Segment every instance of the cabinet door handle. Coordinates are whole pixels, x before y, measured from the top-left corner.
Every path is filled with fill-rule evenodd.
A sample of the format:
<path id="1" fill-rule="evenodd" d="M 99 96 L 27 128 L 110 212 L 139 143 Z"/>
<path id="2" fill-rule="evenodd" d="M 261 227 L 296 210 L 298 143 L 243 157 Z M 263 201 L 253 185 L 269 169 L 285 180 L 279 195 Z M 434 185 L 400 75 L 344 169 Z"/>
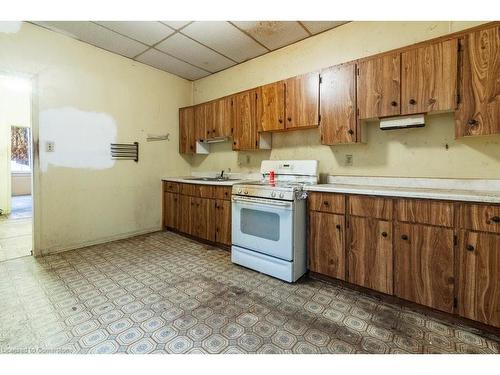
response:
<path id="1" fill-rule="evenodd" d="M 286 119 L 290 122 L 293 120 L 291 119 L 293 118 L 289 117 Z"/>
<path id="2" fill-rule="evenodd" d="M 381 233 L 382 237 L 387 237 L 388 236 L 387 231 L 386 233 L 385 231 Z"/>
<path id="3" fill-rule="evenodd" d="M 416 104 L 416 100 L 414 99 L 410 99 L 409 102 L 409 104 L 414 105 Z"/>
<path id="4" fill-rule="evenodd" d="M 326 207 L 327 205 L 328 207 L 329 203 L 328 201 L 324 201 L 323 203 Z"/>
<path id="5" fill-rule="evenodd" d="M 402 241 L 403 240 L 408 240 L 408 236 L 404 234 L 401 236 Z"/>
<path id="6" fill-rule="evenodd" d="M 354 131 L 351 129 L 349 129 L 348 132 L 350 135 L 354 134 Z"/>
<path id="7" fill-rule="evenodd" d="M 396 107 L 397 106 L 397 102 L 396 101 L 392 101 L 391 104 L 391 106 Z"/>
<path id="8" fill-rule="evenodd" d="M 336 227 L 339 231 L 341 229 L 341 225 L 337 224 Z"/>
<path id="9" fill-rule="evenodd" d="M 467 125 L 472 126 L 477 125 L 478 123 L 478 121 L 474 119 L 470 119 L 467 123 Z"/>
<path id="10" fill-rule="evenodd" d="M 490 220 L 496 223 L 499 223 L 500 222 L 500 218 L 499 216 L 495 216 L 490 219 Z"/>
<path id="11" fill-rule="evenodd" d="M 469 244 L 469 245 L 466 246 L 467 251 L 472 251 L 470 252 L 474 251 L 474 246 Z"/>
<path id="12" fill-rule="evenodd" d="M 279 120 L 278 118 L 278 122 L 281 123 L 284 121 L 280 118 Z"/>

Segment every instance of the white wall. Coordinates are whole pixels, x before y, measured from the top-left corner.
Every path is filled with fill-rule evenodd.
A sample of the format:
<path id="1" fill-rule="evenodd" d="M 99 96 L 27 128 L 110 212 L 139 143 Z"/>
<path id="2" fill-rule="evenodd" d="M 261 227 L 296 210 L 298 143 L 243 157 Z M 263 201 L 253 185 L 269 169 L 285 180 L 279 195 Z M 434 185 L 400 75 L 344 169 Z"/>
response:
<path id="1" fill-rule="evenodd" d="M 38 194 L 35 198 L 39 204 L 36 249 L 47 253 L 161 229 L 161 176 L 189 174 L 190 166 L 178 153 L 178 108 L 192 103 L 192 83 L 183 79 L 25 22 L 17 32 L 0 32 L 0 71 L 15 72 L 34 75 L 37 86 L 36 93 L 38 112 L 35 118 L 38 125 L 41 149 Z M 109 141 L 140 142 L 140 161 L 111 161 L 109 155 Z M 170 142 L 146 142 L 147 133 L 160 134 L 170 133 Z M 55 153 L 44 152 L 45 141 L 55 141 Z"/>

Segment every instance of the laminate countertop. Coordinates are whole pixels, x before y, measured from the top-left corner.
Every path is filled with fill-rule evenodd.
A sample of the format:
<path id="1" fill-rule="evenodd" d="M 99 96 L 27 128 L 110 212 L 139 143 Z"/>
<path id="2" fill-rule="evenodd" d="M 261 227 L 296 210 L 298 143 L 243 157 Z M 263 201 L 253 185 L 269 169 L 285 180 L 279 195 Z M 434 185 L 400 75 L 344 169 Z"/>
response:
<path id="1" fill-rule="evenodd" d="M 207 172 L 205 173 L 194 173 L 190 176 L 166 177 L 162 178 L 162 181 L 167 181 L 181 183 L 208 185 L 227 186 L 231 186 L 238 183 L 242 183 L 252 181 L 259 180 L 260 176 L 259 174 L 251 173 L 234 173 L 228 174 L 229 180 L 218 181 L 208 180 L 201 180 L 198 178 L 208 177 L 210 178 L 219 176 L 221 172 Z"/>
<path id="2" fill-rule="evenodd" d="M 482 203 L 500 203 L 500 180 L 460 179 L 405 178 L 379 177 L 333 176 L 328 176 L 327 183 L 307 186 L 305 190 L 309 191 L 354 194 L 380 196 L 415 198 L 419 198 L 443 200 L 477 202 Z"/>

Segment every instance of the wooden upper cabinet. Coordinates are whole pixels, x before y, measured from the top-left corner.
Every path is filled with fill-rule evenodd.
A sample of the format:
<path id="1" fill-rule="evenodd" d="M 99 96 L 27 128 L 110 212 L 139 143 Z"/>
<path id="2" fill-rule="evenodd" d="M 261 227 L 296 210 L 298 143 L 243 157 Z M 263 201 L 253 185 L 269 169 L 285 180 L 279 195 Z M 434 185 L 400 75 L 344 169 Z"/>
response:
<path id="1" fill-rule="evenodd" d="M 461 66 L 459 86 L 460 102 L 455 116 L 456 124 L 456 137 L 479 135 L 500 134 L 500 26 L 491 28 L 471 33 L 461 40 L 461 48 L 460 52 Z"/>
<path id="2" fill-rule="evenodd" d="M 233 96 L 223 98 L 219 99 L 213 102 L 213 127 L 211 137 L 228 137 L 232 136 L 233 130 Z"/>
<path id="3" fill-rule="evenodd" d="M 461 231 L 458 249 L 459 278 L 458 283 L 458 312 L 461 316 L 488 324 L 500 328 L 500 235 L 465 231 Z"/>
<path id="4" fill-rule="evenodd" d="M 259 131 L 268 131 L 285 130 L 285 87 L 283 81 L 278 81 L 261 87 L 261 116 L 259 128 Z"/>
<path id="5" fill-rule="evenodd" d="M 211 114 L 211 103 L 204 103 L 196 105 L 194 108 L 195 128 L 195 140 L 197 141 L 206 139 L 210 133 L 210 129 L 212 129 L 211 124 L 211 120 L 209 117 Z"/>
<path id="6" fill-rule="evenodd" d="M 191 154 L 195 152 L 195 125 L 194 108 L 192 107 L 179 108 L 179 153 L 184 154 Z"/>
<path id="7" fill-rule="evenodd" d="M 285 112 L 286 116 L 285 123 L 285 129 L 307 128 L 314 127 L 319 125 L 319 99 L 320 79 L 319 72 L 316 72 L 290 78 L 285 81 Z"/>
<path id="8" fill-rule="evenodd" d="M 457 78 L 458 56 L 458 43 L 457 39 L 454 39 L 446 41 L 432 44 L 422 47 L 410 50 L 402 53 L 402 85 L 401 114 L 409 114 L 424 113 L 434 111 L 455 110 L 457 105 Z"/>
<path id="9" fill-rule="evenodd" d="M 358 64 L 357 91 L 357 104 L 359 111 L 359 118 L 364 119 L 377 118 L 391 116 L 395 116 L 400 114 L 400 94 L 401 84 L 400 80 L 401 72 L 401 56 L 398 52 L 397 54 L 387 55 L 363 61 Z"/>
<path id="10" fill-rule="evenodd" d="M 328 145 L 350 143 L 354 143 L 358 141 L 358 125 L 356 113 L 356 66 L 353 64 L 335 66 L 321 72 L 320 98 L 320 112 L 321 120 L 320 125 L 321 139 L 321 143 Z"/>
<path id="11" fill-rule="evenodd" d="M 454 233 L 453 229 L 423 225 L 398 223 L 395 228 L 394 253 L 394 292 L 396 296 L 446 312 L 453 312 L 454 284 Z"/>
<path id="12" fill-rule="evenodd" d="M 233 147 L 234 150 L 252 150 L 256 149 L 258 145 L 257 135 L 257 125 L 259 113 L 257 102 L 260 98 L 259 97 L 258 89 L 250 90 L 235 95 L 234 102 L 234 113 L 235 117 L 234 124 Z"/>

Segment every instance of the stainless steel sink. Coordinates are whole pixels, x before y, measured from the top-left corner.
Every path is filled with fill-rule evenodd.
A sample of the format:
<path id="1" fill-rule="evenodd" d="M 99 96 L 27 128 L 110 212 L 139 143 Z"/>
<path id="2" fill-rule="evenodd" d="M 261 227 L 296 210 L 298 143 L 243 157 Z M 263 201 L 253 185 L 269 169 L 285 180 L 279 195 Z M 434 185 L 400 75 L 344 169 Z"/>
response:
<path id="1" fill-rule="evenodd" d="M 233 181 L 237 181 L 241 179 L 231 178 L 212 177 L 189 177 L 184 179 L 189 180 L 201 181 L 216 182 L 220 182 Z"/>

